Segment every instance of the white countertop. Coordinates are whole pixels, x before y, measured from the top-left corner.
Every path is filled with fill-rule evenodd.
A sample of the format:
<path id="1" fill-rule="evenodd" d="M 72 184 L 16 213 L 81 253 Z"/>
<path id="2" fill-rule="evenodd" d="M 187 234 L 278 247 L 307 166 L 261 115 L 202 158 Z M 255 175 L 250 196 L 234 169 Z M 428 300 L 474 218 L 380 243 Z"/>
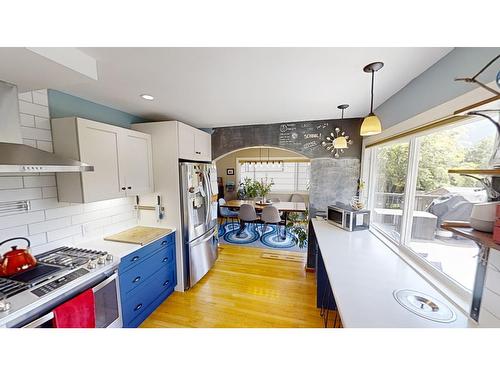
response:
<path id="1" fill-rule="evenodd" d="M 421 328 L 478 327 L 477 323 L 461 312 L 411 267 L 374 235 L 367 230 L 361 231 L 349 232 L 330 224 L 323 219 L 312 219 L 315 232 L 330 283 L 341 318 L 343 326 L 347 328 L 405 328 L 410 327 Z M 402 307 L 393 296 L 393 292 L 398 289 L 410 289 L 425 293 L 447 304 L 456 313 L 457 318 L 454 322 L 446 323 L 435 322 L 418 316 Z"/>

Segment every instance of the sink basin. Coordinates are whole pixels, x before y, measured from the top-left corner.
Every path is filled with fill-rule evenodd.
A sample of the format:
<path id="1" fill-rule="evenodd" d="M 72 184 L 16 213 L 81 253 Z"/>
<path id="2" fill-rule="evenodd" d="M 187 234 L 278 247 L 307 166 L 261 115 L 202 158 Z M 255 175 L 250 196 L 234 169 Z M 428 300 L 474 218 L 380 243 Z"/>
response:
<path id="1" fill-rule="evenodd" d="M 456 315 L 452 309 L 448 307 L 445 303 L 433 297 L 421 292 L 407 289 L 400 289 L 393 292 L 394 297 L 399 304 L 408 310 L 419 316 L 436 322 L 449 323 L 456 320 Z"/>

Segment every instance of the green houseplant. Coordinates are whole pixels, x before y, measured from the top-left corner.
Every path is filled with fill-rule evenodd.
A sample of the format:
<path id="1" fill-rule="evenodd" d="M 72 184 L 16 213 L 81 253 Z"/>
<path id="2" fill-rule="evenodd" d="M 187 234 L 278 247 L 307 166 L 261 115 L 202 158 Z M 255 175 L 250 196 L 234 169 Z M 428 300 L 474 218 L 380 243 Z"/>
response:
<path id="1" fill-rule="evenodd" d="M 300 248 L 304 248 L 307 245 L 308 237 L 307 227 L 308 223 L 308 212 L 306 209 L 306 212 L 302 214 L 296 213 L 289 213 L 286 227 L 291 233 L 295 235 L 294 239 L 296 243 Z"/>

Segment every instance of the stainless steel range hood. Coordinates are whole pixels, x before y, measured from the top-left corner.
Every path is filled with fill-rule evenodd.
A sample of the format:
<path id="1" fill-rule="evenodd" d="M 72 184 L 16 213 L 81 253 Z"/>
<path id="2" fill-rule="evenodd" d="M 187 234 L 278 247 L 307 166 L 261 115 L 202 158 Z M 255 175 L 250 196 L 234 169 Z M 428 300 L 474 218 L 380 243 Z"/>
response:
<path id="1" fill-rule="evenodd" d="M 13 85 L 0 81 L 0 173 L 39 172 L 82 172 L 93 171 L 94 167 L 81 162 L 61 157 L 55 154 L 22 144 L 21 140 L 19 114 L 17 87 Z"/>
<path id="2" fill-rule="evenodd" d="M 69 159 L 59 157 L 55 154 L 44 151 L 22 144 L 6 143 L 0 142 L 0 173 L 27 172 L 80 172 L 93 171 L 94 167 L 84 163 Z"/>

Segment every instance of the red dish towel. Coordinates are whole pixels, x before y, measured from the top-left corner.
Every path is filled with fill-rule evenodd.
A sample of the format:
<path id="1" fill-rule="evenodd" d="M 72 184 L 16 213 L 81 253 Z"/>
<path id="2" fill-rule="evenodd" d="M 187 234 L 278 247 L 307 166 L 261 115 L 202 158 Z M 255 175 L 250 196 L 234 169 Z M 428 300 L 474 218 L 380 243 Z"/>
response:
<path id="1" fill-rule="evenodd" d="M 94 295 L 92 289 L 89 289 L 59 306 L 53 311 L 54 315 L 53 324 L 54 328 L 95 328 L 95 308 Z"/>

